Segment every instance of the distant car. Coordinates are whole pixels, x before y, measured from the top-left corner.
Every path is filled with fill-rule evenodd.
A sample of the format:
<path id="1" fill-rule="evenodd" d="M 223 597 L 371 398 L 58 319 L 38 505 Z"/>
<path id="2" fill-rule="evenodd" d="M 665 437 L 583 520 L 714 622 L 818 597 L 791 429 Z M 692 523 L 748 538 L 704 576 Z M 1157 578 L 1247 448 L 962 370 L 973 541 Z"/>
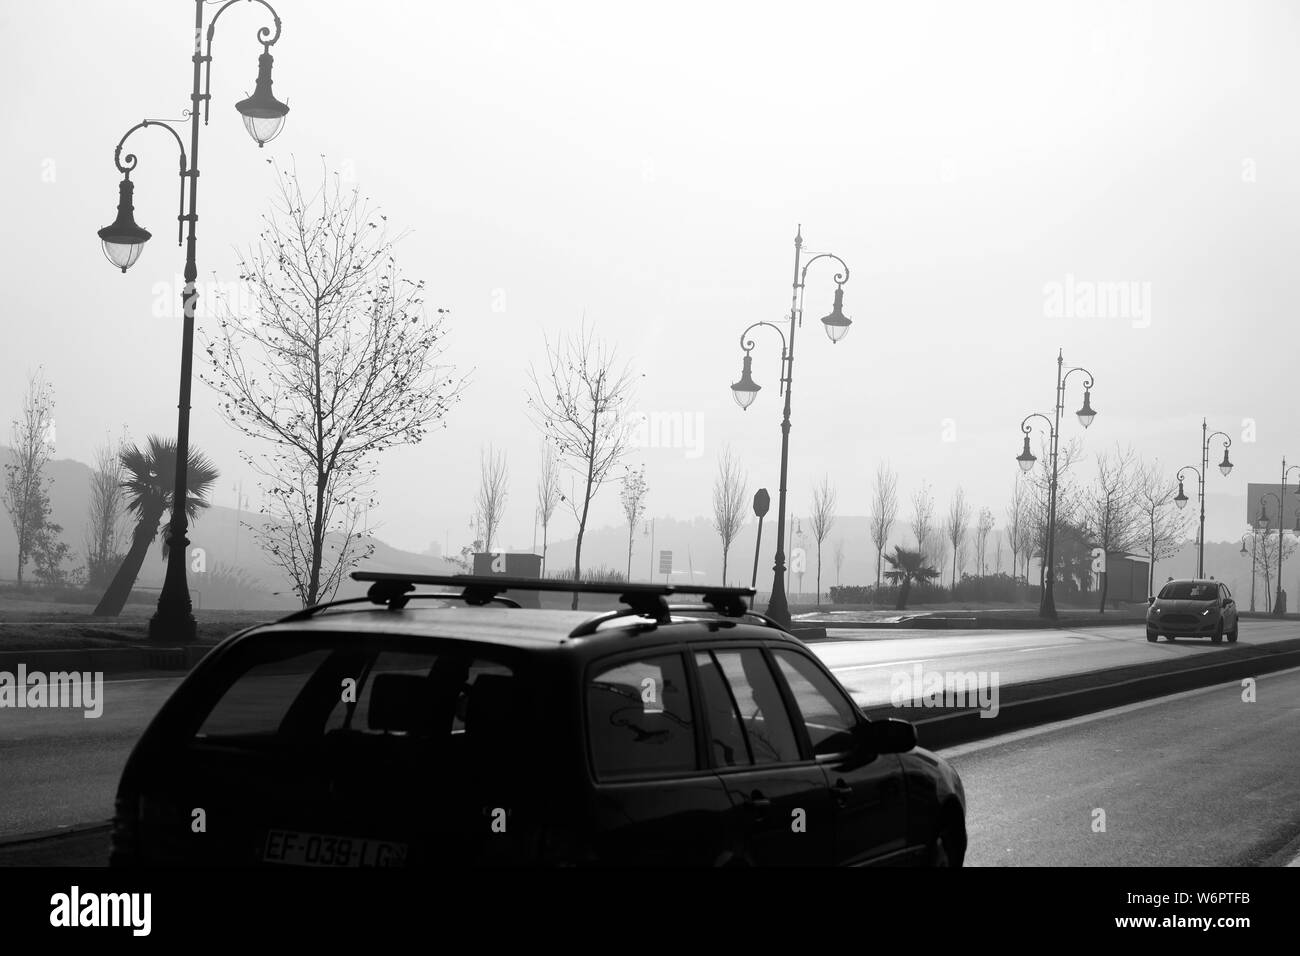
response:
<path id="1" fill-rule="evenodd" d="M 1179 637 L 1209 637 L 1212 642 L 1219 643 L 1226 637 L 1229 643 L 1237 642 L 1239 624 L 1237 607 L 1226 584 L 1210 579 L 1185 579 L 1168 581 L 1156 596 L 1149 598 L 1146 626 L 1146 637 L 1149 642 L 1156 642 L 1162 634 L 1171 642 Z"/>
<path id="2" fill-rule="evenodd" d="M 117 795 L 111 866 L 173 866 L 756 865 L 962 865 L 967 841 L 963 782 L 943 759 L 916 746 L 915 728 L 905 720 L 868 720 L 828 669 L 801 641 L 741 603 L 750 590 L 533 582 L 547 590 L 612 592 L 626 607 L 602 613 L 519 608 L 501 593 L 530 583 L 503 577 L 423 577 L 356 574 L 372 583 L 370 597 L 309 609 L 233 635 L 208 654 L 165 702 L 127 761 Z M 408 594 L 418 583 L 457 587 L 454 594 Z M 667 605 L 672 593 L 704 594 L 700 605 Z"/>

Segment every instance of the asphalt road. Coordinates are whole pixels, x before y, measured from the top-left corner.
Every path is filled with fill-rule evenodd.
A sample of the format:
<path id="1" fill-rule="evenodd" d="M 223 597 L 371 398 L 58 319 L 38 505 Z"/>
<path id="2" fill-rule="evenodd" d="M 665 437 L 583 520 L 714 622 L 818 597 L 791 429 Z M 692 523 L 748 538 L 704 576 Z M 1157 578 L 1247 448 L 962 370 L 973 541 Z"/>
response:
<path id="1" fill-rule="evenodd" d="M 103 820 L 111 816 L 113 798 L 122 766 L 143 726 L 180 681 L 180 676 L 136 676 L 105 680 L 105 710 L 99 719 L 84 719 L 78 710 L 0 710 L 0 767 L 4 767 L 4 783 L 0 795 L 0 838 Z M 920 663 L 926 669 L 998 672 L 1001 685 L 1115 666 L 1165 659 L 1173 655 L 1211 655 L 1228 644 L 1215 646 L 1206 641 L 1148 644 L 1141 628 L 1109 628 L 1012 632 L 885 630 L 834 631 L 841 639 L 813 644 L 814 650 L 833 668 L 861 705 L 889 703 L 891 676 Z M 1242 621 L 1240 645 L 1298 637 L 1295 622 Z"/>
<path id="2" fill-rule="evenodd" d="M 1256 703 L 1244 703 L 1239 683 L 1219 685 L 941 751 L 961 773 L 968 796 L 969 865 L 1052 866 L 1213 866 L 1288 865 L 1300 856 L 1300 669 L 1259 676 Z M 1093 831 L 1098 809 L 1104 812 L 1105 832 Z"/>

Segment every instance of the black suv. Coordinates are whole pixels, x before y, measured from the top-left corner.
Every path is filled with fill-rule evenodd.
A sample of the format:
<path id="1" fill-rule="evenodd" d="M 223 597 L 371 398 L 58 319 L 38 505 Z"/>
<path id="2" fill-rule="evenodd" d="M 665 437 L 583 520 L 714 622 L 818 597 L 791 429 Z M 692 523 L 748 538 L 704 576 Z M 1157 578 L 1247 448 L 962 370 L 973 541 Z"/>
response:
<path id="1" fill-rule="evenodd" d="M 152 720 L 126 765 L 117 796 L 112 866 L 775 865 L 887 864 L 961 865 L 966 845 L 964 791 L 953 768 L 919 747 L 911 723 L 867 719 L 824 665 L 802 642 L 744 605 L 752 590 L 603 585 L 472 576 L 435 577 L 357 572 L 354 579 L 372 582 L 369 597 L 314 607 L 231 635 L 193 670 Z M 602 614 L 523 608 L 502 594 L 564 589 L 615 594 L 628 606 Z M 668 605 L 673 593 L 703 595 L 698 605 Z M 456 593 L 412 594 L 417 584 L 459 588 Z"/>

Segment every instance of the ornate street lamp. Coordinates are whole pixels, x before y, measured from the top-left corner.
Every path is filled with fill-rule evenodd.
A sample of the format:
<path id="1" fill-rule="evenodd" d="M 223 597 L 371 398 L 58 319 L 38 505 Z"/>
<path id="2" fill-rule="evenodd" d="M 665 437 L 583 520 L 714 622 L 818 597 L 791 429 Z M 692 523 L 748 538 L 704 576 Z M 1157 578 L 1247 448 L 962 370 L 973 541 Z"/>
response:
<path id="1" fill-rule="evenodd" d="M 743 360 L 741 379 L 731 386 L 734 399 L 742 410 L 746 410 L 754 402 L 761 387 L 752 380 L 752 357 L 750 353 L 751 349 L 746 348 Z"/>
<path id="2" fill-rule="evenodd" d="M 226 10 L 240 0 L 227 0 L 216 11 L 206 29 L 206 52 L 201 54 L 199 38 L 204 36 L 204 0 L 195 0 L 194 40 L 191 103 L 185 119 L 173 121 L 147 119 L 127 130 L 114 152 L 114 163 L 123 177 L 120 185 L 117 220 L 98 231 L 107 259 L 124 272 L 137 261 L 151 233 L 134 223 L 131 174 L 137 163 L 136 155 L 122 152 L 129 137 L 137 130 L 157 125 L 171 134 L 179 147 L 180 211 L 178 218 L 178 245 L 187 224 L 183 301 L 184 312 L 176 457 L 177 463 L 167 543 L 168 551 L 166 574 L 157 609 L 149 624 L 150 640 L 192 642 L 196 631 L 186 577 L 188 519 L 185 508 L 188 488 L 189 428 L 195 311 L 197 307 L 196 229 L 200 111 L 207 124 L 210 100 L 211 51 L 216 22 Z M 281 131 L 289 106 L 276 100 L 271 91 L 272 46 L 280 37 L 282 22 L 267 0 L 248 0 L 265 6 L 273 18 L 273 28 L 261 27 L 256 38 L 263 46 L 254 94 L 236 104 L 250 134 L 261 148 Z M 188 158 L 184 141 L 172 122 L 182 123 L 188 120 L 190 127 Z"/>
<path id="3" fill-rule="evenodd" d="M 832 312 L 821 319 L 828 337 L 833 344 L 837 344 L 847 335 L 851 325 L 851 320 L 843 314 L 843 289 L 842 284 L 837 285 Z"/>
<path id="4" fill-rule="evenodd" d="M 1033 430 L 1029 423 L 1031 418 L 1041 418 L 1046 424 L 1049 437 L 1051 468 L 1049 487 L 1049 509 L 1047 533 L 1047 553 L 1043 568 L 1043 582 L 1039 615 L 1045 619 L 1055 619 L 1057 615 L 1054 600 L 1054 556 L 1058 474 L 1059 428 L 1064 408 L 1065 389 L 1069 376 L 1077 371 L 1085 375 L 1083 404 L 1076 413 L 1079 422 L 1086 430 L 1097 415 L 1090 402 L 1090 390 L 1094 383 L 1092 373 L 1081 367 L 1063 368 L 1063 353 L 1058 349 L 1058 368 L 1053 419 L 1042 413 L 1031 413 L 1022 420 L 1021 429 L 1024 434 L 1023 450 L 1016 458 L 1023 472 L 1028 473 L 1037 460 L 1030 450 L 1029 438 Z"/>
<path id="5" fill-rule="evenodd" d="M 777 539 L 772 593 L 766 611 L 767 616 L 785 627 L 791 625 L 785 583 L 785 553 L 788 462 L 791 421 L 791 389 L 793 370 L 793 351 L 796 329 L 802 324 L 803 298 L 808 268 L 819 259 L 833 259 L 842 270 L 834 275 L 836 288 L 831 312 L 821 320 L 831 343 L 838 343 L 846 336 L 852 323 L 843 311 L 843 287 L 849 276 L 849 269 L 840 257 L 829 253 L 815 255 L 802 264 L 802 238 L 800 225 L 796 235 L 791 308 L 787 318 L 788 326 L 786 330 L 774 322 L 764 321 L 753 323 L 741 333 L 740 344 L 744 352 L 741 379 L 731 386 L 733 397 L 741 409 L 747 409 L 754 401 L 760 388 L 751 375 L 751 352 L 756 343 L 747 337 L 752 330 L 761 326 L 775 330 L 782 340 L 780 392 L 784 397 L 777 527 Z"/>
<path id="6" fill-rule="evenodd" d="M 260 148 L 278 136 L 283 127 L 289 109 L 288 105 L 277 100 L 273 95 L 271 74 L 273 58 L 269 51 L 270 43 L 264 43 L 264 52 L 259 57 L 259 71 L 253 95 L 237 103 L 236 108 L 243 117 L 246 129 Z"/>
<path id="7" fill-rule="evenodd" d="M 1180 509 L 1185 507 L 1188 500 L 1183 490 L 1183 473 L 1190 470 L 1198 475 L 1199 523 L 1198 528 L 1197 577 L 1204 578 L 1205 477 L 1208 473 L 1210 441 L 1216 437 L 1223 437 L 1224 458 L 1218 465 L 1221 475 L 1226 476 L 1231 472 L 1233 465 L 1229 458 L 1230 437 L 1222 431 L 1207 434 L 1207 421 L 1203 417 L 1202 432 L 1203 430 L 1201 467 L 1185 466 L 1177 474 L 1180 490 L 1174 500 Z"/>
<path id="8" fill-rule="evenodd" d="M 133 200 L 133 185 L 127 173 L 119 185 L 119 198 L 117 216 L 113 223 L 98 230 L 105 255 L 112 264 L 124 273 L 140 257 L 144 244 L 152 237 L 149 231 L 137 225 L 134 219 Z"/>

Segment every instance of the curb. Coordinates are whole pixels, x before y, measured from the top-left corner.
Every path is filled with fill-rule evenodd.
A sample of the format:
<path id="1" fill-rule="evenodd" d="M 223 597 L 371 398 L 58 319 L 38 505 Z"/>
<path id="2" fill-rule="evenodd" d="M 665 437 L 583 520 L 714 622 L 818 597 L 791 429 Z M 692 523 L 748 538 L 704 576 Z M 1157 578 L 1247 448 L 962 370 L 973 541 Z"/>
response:
<path id="1" fill-rule="evenodd" d="M 135 646 L 126 648 L 104 648 L 43 650 L 39 649 L 6 651 L 0 652 L 0 670 L 15 671 L 20 664 L 30 671 L 63 672 L 73 671 L 111 674 L 149 670 L 187 671 L 196 665 L 215 645 L 189 645 L 180 647 Z"/>
<path id="2" fill-rule="evenodd" d="M 894 717 L 914 722 L 921 746 L 932 749 L 965 743 L 1187 691 L 1300 666 L 1300 639 L 1259 646 L 1259 653 L 1208 664 L 1127 676 L 1136 669 L 1130 666 L 1012 685 L 1001 691 L 997 718 L 983 718 L 978 709 L 965 708 L 934 715 L 934 709 L 914 707 L 875 707 L 865 712 L 870 719 Z M 1085 687 L 1069 686 L 1085 680 Z"/>
<path id="3" fill-rule="evenodd" d="M 29 843 L 38 842 L 72 836 L 82 836 L 101 831 L 108 833 L 113 825 L 111 819 L 97 822 L 70 825 L 46 830 L 6 837 L 0 837 L 0 850 Z"/>

